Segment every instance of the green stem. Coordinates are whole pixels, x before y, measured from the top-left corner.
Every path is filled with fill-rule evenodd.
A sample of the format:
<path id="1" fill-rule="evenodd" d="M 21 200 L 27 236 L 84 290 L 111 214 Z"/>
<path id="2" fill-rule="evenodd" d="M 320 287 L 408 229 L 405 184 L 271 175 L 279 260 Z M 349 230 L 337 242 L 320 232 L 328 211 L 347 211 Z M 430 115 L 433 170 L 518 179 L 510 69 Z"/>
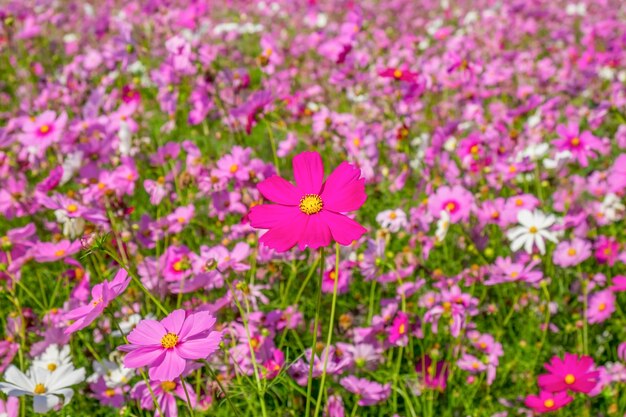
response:
<path id="1" fill-rule="evenodd" d="M 186 402 L 188 407 L 189 413 L 191 417 L 194 417 L 194 413 L 190 398 L 187 390 L 186 385 L 183 378 L 181 376 L 180 381 L 183 388 L 184 394 L 185 392 Z"/>
<path id="2" fill-rule="evenodd" d="M 322 283 L 324 271 L 324 250 L 323 246 L 320 250 L 320 279 L 318 283 L 319 287 L 318 295 L 316 305 L 316 310 L 313 329 L 313 342 L 311 348 L 311 353 L 309 358 L 309 366 L 306 401 L 305 412 L 305 417 L 309 417 L 310 411 L 312 391 L 312 385 L 314 360 L 317 344 L 317 337 L 322 293 Z"/>
<path id="3" fill-rule="evenodd" d="M 335 276 L 333 288 L 333 293 L 330 319 L 327 336 L 321 381 L 317 399 L 316 408 L 315 407 L 314 417 L 317 417 L 321 406 L 321 401 L 324 390 L 327 366 L 328 362 L 334 326 L 334 320 L 336 308 L 337 295 L 339 276 L 339 244 L 336 242 L 335 261 Z"/>
<path id="4" fill-rule="evenodd" d="M 204 362 L 209 373 L 213 379 L 218 385 L 220 389 L 224 395 L 229 406 L 235 414 L 238 417 L 240 416 L 238 409 L 234 407 L 234 406 L 228 394 L 224 388 L 221 382 L 211 367 L 208 361 L 204 360 Z"/>

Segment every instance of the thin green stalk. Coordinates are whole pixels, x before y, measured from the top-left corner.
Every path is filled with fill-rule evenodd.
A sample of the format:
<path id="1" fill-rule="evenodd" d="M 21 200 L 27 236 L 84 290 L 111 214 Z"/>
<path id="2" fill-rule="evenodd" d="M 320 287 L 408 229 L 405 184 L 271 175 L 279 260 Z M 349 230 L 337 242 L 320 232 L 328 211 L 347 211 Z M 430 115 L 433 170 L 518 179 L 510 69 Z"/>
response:
<path id="1" fill-rule="evenodd" d="M 339 244 L 336 242 L 335 261 L 335 269 L 334 271 L 336 275 L 334 280 L 333 291 L 330 320 L 328 330 L 325 351 L 320 387 L 318 394 L 316 408 L 315 407 L 314 417 L 317 417 L 321 406 L 321 401 L 325 385 L 326 373 L 334 327 L 334 320 L 336 308 L 337 295 L 339 276 Z"/>
<path id="2" fill-rule="evenodd" d="M 191 403 L 190 397 L 187 390 L 186 385 L 183 378 L 181 376 L 180 381 L 186 398 L 186 402 L 190 416 L 193 417 L 194 417 L 194 413 L 192 404 Z"/>
<path id="3" fill-rule="evenodd" d="M 208 371 L 210 375 L 213 379 L 218 385 L 220 389 L 223 393 L 229 406 L 235 414 L 237 417 L 241 416 L 238 410 L 234 405 L 231 400 L 228 394 L 224 388 L 221 382 L 213 370 L 210 366 L 209 362 L 205 359 L 204 362 Z"/>
<path id="4" fill-rule="evenodd" d="M 309 417 L 310 413 L 312 390 L 313 368 L 317 342 L 317 337 L 322 293 L 322 283 L 324 271 L 324 250 L 323 246 L 320 250 L 319 260 L 320 258 L 320 279 L 318 283 L 319 287 L 316 305 L 316 310 L 313 329 L 313 340 L 310 357 L 308 358 L 310 363 L 309 366 L 306 401 L 305 412 L 304 416 Z"/>

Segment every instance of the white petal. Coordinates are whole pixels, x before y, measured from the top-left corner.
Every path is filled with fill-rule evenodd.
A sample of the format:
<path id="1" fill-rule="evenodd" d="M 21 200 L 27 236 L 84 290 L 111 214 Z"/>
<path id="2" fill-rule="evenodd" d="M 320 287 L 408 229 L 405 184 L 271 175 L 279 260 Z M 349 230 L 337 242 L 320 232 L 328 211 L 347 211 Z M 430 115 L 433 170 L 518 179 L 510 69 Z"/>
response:
<path id="1" fill-rule="evenodd" d="M 524 209 L 519 211 L 517 216 L 518 220 L 519 223 L 528 228 L 532 226 L 533 226 L 534 220 L 533 214 L 528 210 Z"/>
<path id="2" fill-rule="evenodd" d="M 538 234 L 535 234 L 535 242 L 539 250 L 542 255 L 545 254 L 545 245 L 542 237 L 540 233 L 536 233 Z"/>
<path id="3" fill-rule="evenodd" d="M 555 243 L 558 243 L 558 239 L 557 239 L 555 234 L 554 233 L 547 230 L 540 230 L 539 233 L 543 237 Z"/>
<path id="4" fill-rule="evenodd" d="M 531 236 L 529 236 L 524 245 L 524 250 L 529 254 L 533 253 L 532 252 L 534 238 L 531 234 Z"/>
<path id="5" fill-rule="evenodd" d="M 523 235 L 514 240 L 511 245 L 511 250 L 515 252 L 519 250 L 529 238 L 530 237 L 528 235 Z M 532 236 L 530 238 L 532 241 Z"/>
<path id="6" fill-rule="evenodd" d="M 22 389 L 26 391 L 32 392 L 35 386 L 35 382 L 25 374 L 19 370 L 16 366 L 12 365 L 5 371 L 4 377 L 5 381 Z"/>
<path id="7" fill-rule="evenodd" d="M 37 413 L 45 413 L 58 405 L 60 401 L 59 398 L 53 395 L 35 395 L 34 398 L 34 411 Z"/>
<path id="8" fill-rule="evenodd" d="M 514 240 L 519 237 L 523 235 L 528 233 L 528 229 L 519 226 L 512 229 L 507 232 L 507 236 L 509 240 Z"/>

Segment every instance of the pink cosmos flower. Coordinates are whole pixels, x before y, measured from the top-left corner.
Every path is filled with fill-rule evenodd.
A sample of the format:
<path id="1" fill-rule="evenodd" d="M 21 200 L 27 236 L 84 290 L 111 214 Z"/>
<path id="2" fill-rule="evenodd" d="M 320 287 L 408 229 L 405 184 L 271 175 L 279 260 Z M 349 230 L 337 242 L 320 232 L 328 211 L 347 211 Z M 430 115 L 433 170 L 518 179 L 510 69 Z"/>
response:
<path id="1" fill-rule="evenodd" d="M 456 223 L 460 221 L 468 221 L 471 208 L 474 201 L 473 195 L 463 187 L 459 186 L 450 187 L 446 186 L 439 187 L 434 195 L 428 199 L 428 209 L 433 216 L 439 218 L 441 211 L 445 211 L 449 214 L 451 223 Z"/>
<path id="2" fill-rule="evenodd" d="M 598 323 L 606 321 L 612 315 L 615 310 L 615 304 L 616 300 L 613 291 L 609 289 L 607 289 L 595 293 L 590 296 L 587 314 L 589 324 L 590 323 Z"/>
<path id="3" fill-rule="evenodd" d="M 611 286 L 611 290 L 614 292 L 621 292 L 626 291 L 626 276 L 625 276 L 620 275 L 613 277 L 612 281 L 613 285 Z"/>
<path id="4" fill-rule="evenodd" d="M 620 248 L 620 244 L 614 238 L 600 235 L 594 245 L 595 251 L 595 256 L 598 262 L 602 264 L 606 263 L 610 266 L 613 266 L 618 257 Z"/>
<path id="5" fill-rule="evenodd" d="M 569 390 L 576 392 L 587 393 L 596 386 L 598 375 L 598 371 L 590 371 L 594 364 L 593 359 L 588 356 L 583 356 L 579 358 L 576 354 L 566 353 L 563 360 L 556 356 L 552 357 L 551 361 L 543 365 L 550 374 L 543 374 L 538 377 L 538 384 L 541 389 L 548 392 L 559 392 Z"/>
<path id="6" fill-rule="evenodd" d="M 561 392 L 553 393 L 546 391 L 541 391 L 538 396 L 532 395 L 526 396 L 525 405 L 537 412 L 544 413 L 557 410 L 563 407 L 573 401 L 573 398 L 569 396 L 566 392 Z"/>
<path id="7" fill-rule="evenodd" d="M 21 135 L 20 140 L 24 145 L 37 147 L 40 150 L 47 148 L 51 144 L 59 141 L 62 134 L 68 118 L 66 113 L 63 113 L 57 117 L 54 111 L 49 110 L 44 112 L 35 118 L 31 119 L 25 119 L 24 123 L 22 127 L 24 133 Z"/>
<path id="8" fill-rule="evenodd" d="M 422 358 L 418 358 L 416 365 L 416 371 L 418 375 L 420 375 L 425 385 L 429 388 L 443 391 L 446 388 L 450 367 L 445 361 L 439 361 L 433 364 L 433 360 L 428 356 L 423 356 Z"/>
<path id="9" fill-rule="evenodd" d="M 578 265 L 591 256 L 591 244 L 587 241 L 579 238 L 575 238 L 571 241 L 564 241 L 559 243 L 555 250 L 553 257 L 554 263 L 562 267 L 566 267 Z"/>
<path id="10" fill-rule="evenodd" d="M 142 408 L 148 410 L 152 410 L 155 408 L 154 399 L 155 398 L 165 417 L 178 417 L 178 411 L 177 398 L 186 403 L 188 394 L 192 408 L 197 405 L 197 399 L 195 391 L 187 383 L 187 395 L 186 393 L 179 379 L 158 382 L 160 381 L 150 381 L 150 390 L 144 381 L 140 382 L 132 389 L 131 398 L 139 400 Z M 155 410 L 155 416 L 160 416 L 159 410 Z"/>
<path id="11" fill-rule="evenodd" d="M 0 416 L 13 417 L 17 417 L 19 409 L 19 398 L 15 397 L 10 397 L 5 401 L 0 399 Z"/>
<path id="12" fill-rule="evenodd" d="M 63 240 L 56 243 L 48 242 L 41 242 L 36 244 L 33 248 L 33 257 L 38 262 L 53 262 L 74 254 L 81 250 L 81 245 L 80 241 L 71 242 L 68 240 Z"/>
<path id="13" fill-rule="evenodd" d="M 304 152 L 293 158 L 294 175 L 297 185 L 295 186 L 279 176 L 273 176 L 258 184 L 258 189 L 265 198 L 276 203 L 272 205 L 260 205 L 252 207 L 249 214 L 250 223 L 254 228 L 269 229 L 259 240 L 267 246 L 279 252 L 287 251 L 296 245 L 302 250 L 307 246 L 313 249 L 328 246 L 333 239 L 340 244 L 347 245 L 360 238 L 367 230 L 343 213 L 360 209 L 367 197 L 364 188 L 364 179 L 360 179 L 360 170 L 343 161 L 324 182 L 324 170 L 321 156 L 315 152 Z"/>
<path id="14" fill-rule="evenodd" d="M 410 324 L 409 323 L 407 314 L 403 312 L 398 312 L 398 313 L 393 321 L 392 326 L 388 331 L 389 337 L 388 339 L 390 343 L 399 346 L 405 346 L 408 342 L 408 338 L 407 336 L 409 329 Z"/>
<path id="15" fill-rule="evenodd" d="M 128 352 L 124 359 L 124 365 L 129 368 L 149 367 L 149 375 L 152 380 L 165 381 L 171 381 L 179 377 L 183 372 L 189 360 L 204 359 L 217 350 L 222 338 L 221 332 L 211 331 L 216 321 L 210 312 L 204 311 L 193 313 L 186 317 L 185 311 L 180 309 L 174 311 L 161 321 L 147 319 L 140 322 L 128 335 L 129 344 L 121 346 L 120 350 Z"/>
<path id="16" fill-rule="evenodd" d="M 383 78 L 392 78 L 397 81 L 403 81 L 413 83 L 417 81 L 418 72 L 412 72 L 408 70 L 402 70 L 398 68 L 389 67 L 382 70 L 378 72 L 379 76 Z"/>
<path id="17" fill-rule="evenodd" d="M 602 142 L 589 131 L 580 132 L 578 124 L 571 123 L 567 126 L 563 125 L 559 125 L 556 130 L 560 137 L 560 138 L 552 142 L 559 151 L 569 151 L 578 162 L 585 168 L 588 164 L 588 157 L 594 155 L 593 151 L 598 151 L 602 146 Z"/>
<path id="18" fill-rule="evenodd" d="M 103 377 L 99 377 L 98 380 L 89 384 L 90 389 L 92 392 L 92 396 L 99 401 L 101 405 L 105 406 L 109 406 L 119 408 L 125 403 L 124 393 L 121 387 L 108 387 Z"/>
<path id="19" fill-rule="evenodd" d="M 86 327 L 91 324 L 94 320 L 100 316 L 109 303 L 124 291 L 130 283 L 130 278 L 125 269 L 120 269 L 111 281 L 105 281 L 93 287 L 91 293 L 91 300 L 88 304 L 75 308 L 64 315 L 64 320 L 74 320 L 74 323 L 65 329 L 65 334 L 71 334 Z"/>
<path id="20" fill-rule="evenodd" d="M 373 405 L 382 401 L 383 401 L 389 397 L 391 389 L 390 384 L 383 385 L 376 382 L 361 378 L 358 378 L 354 376 L 349 376 L 342 379 L 340 382 L 343 387 L 350 392 L 357 395 L 359 398 L 358 404 L 361 406 L 366 406 Z"/>

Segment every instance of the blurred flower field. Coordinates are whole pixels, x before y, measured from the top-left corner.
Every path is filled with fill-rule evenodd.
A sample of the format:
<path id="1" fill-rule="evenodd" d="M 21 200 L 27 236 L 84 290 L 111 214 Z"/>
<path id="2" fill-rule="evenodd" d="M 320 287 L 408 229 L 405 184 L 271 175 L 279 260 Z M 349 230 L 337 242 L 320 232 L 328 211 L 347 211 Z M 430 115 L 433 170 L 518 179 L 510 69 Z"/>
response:
<path id="1" fill-rule="evenodd" d="M 606 416 L 626 416 L 626 205 L 626 3 L 620 0 L 335 0 L 221 0 L 3 0 L 0 9 L 0 417 L 53 416 L 405 417 Z"/>

